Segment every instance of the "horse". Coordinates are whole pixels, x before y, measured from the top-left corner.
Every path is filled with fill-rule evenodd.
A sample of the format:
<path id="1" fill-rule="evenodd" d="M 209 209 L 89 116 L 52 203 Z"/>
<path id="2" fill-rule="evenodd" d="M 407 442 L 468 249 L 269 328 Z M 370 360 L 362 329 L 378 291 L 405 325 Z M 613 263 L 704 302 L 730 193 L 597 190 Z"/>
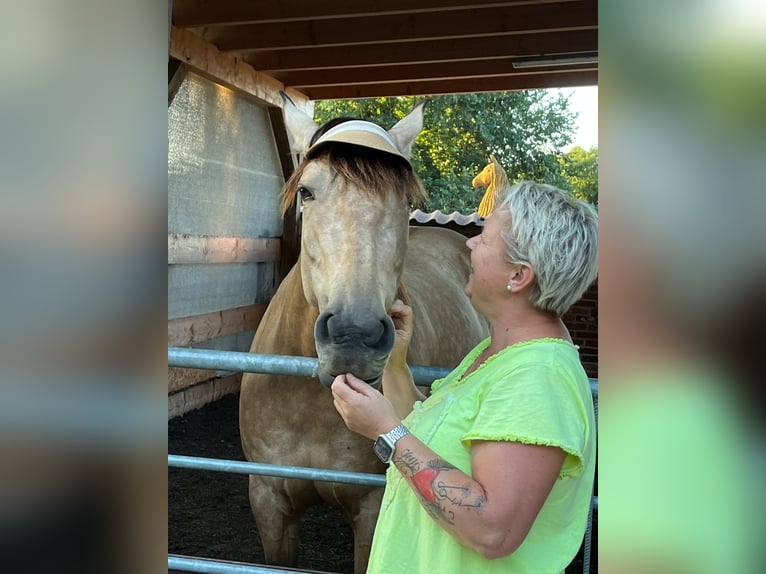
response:
<path id="1" fill-rule="evenodd" d="M 247 373 L 242 378 L 240 400 L 240 434 L 243 451 L 248 461 L 380 474 L 386 470 L 373 453 L 371 442 L 347 429 L 333 406 L 329 387 L 336 374 L 351 372 L 377 388 L 394 342 L 395 330 L 387 311 L 395 298 L 401 298 L 413 308 L 414 330 L 408 356 L 409 364 L 454 367 L 474 345 L 488 335 L 486 323 L 474 310 L 463 291 L 470 269 L 470 256 L 463 236 L 453 230 L 409 226 L 410 204 L 424 198 L 423 186 L 409 162 L 412 145 L 423 126 L 423 104 L 419 105 L 387 131 L 373 122 L 337 119 L 320 127 L 283 95 L 285 123 L 293 151 L 306 156 L 282 188 L 284 210 L 301 196 L 302 235 L 299 259 L 278 287 L 256 332 L 250 351 L 254 353 L 318 357 L 318 379 Z M 323 500 L 339 508 L 353 528 L 355 574 L 365 572 L 382 493 L 379 487 L 251 475 L 249 479 L 249 500 L 268 564 L 294 567 L 297 563 L 299 522 L 306 509 Z"/>

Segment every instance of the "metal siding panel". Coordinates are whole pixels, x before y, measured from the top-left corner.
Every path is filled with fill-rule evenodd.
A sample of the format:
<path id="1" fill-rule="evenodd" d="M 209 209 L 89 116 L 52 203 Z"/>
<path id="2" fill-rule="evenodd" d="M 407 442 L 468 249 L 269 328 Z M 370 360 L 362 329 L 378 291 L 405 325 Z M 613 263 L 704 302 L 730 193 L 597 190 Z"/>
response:
<path id="1" fill-rule="evenodd" d="M 229 89 L 212 83 L 194 74 L 188 73 L 168 110 L 169 134 L 168 163 L 168 232 L 198 235 L 215 235 L 249 237 L 278 237 L 282 235 L 282 223 L 279 207 L 279 194 L 283 181 L 282 170 L 266 109 Z"/>
<path id="2" fill-rule="evenodd" d="M 279 195 L 283 181 L 282 170 L 267 110 L 252 100 L 192 73 L 188 73 L 168 109 L 168 233 L 237 237 L 281 237 L 282 221 L 279 206 Z M 269 301 L 278 285 L 277 263 L 168 265 L 168 318 L 176 318 Z M 213 348 L 247 350 L 252 339 L 253 331 L 212 340 Z"/>
<path id="3" fill-rule="evenodd" d="M 194 265 L 174 265 L 168 267 L 168 319 L 177 318 L 268 301 L 275 290 L 274 281 L 274 263 L 221 264 Z"/>

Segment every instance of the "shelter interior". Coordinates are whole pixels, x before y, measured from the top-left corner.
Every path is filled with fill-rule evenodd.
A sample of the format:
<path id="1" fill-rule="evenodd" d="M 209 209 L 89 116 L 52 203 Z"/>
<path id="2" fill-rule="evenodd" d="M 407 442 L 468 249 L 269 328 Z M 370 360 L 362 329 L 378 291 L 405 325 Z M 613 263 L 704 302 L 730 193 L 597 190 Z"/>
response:
<path id="1" fill-rule="evenodd" d="M 168 180 L 169 346 L 196 346 L 226 350 L 247 350 L 255 329 L 280 280 L 298 257 L 300 222 L 295 211 L 280 216 L 277 198 L 280 187 L 295 167 L 282 120 L 280 90 L 284 90 L 299 107 L 310 113 L 316 100 L 391 96 L 447 94 L 593 85 L 597 84 L 598 36 L 597 0 L 353 0 L 255 2 L 248 0 L 172 0 L 169 13 L 170 36 L 168 90 L 169 138 Z M 172 368 L 169 374 L 169 418 L 238 389 L 237 374 Z M 590 376 L 596 376 L 595 287 L 587 308 L 578 308 L 573 318 L 584 325 L 582 345 L 589 351 Z M 445 223 L 469 235 L 475 232 L 475 216 L 467 226 L 452 218 Z M 414 218 L 413 224 L 445 224 L 442 218 Z"/>
<path id="2" fill-rule="evenodd" d="M 284 90 L 299 107 L 310 113 L 316 100 L 467 93 L 597 85 L 598 23 L 597 0 L 311 0 L 170 0 L 168 79 L 168 346 L 247 351 L 270 299 L 298 254 L 300 225 L 296 211 L 281 215 L 278 203 L 279 189 L 295 167 L 282 117 L 280 90 Z M 168 368 L 168 419 L 174 418 L 239 390 L 241 373 L 181 368 Z M 565 320 L 581 325 L 579 345 L 588 376 L 597 377 L 596 285 Z M 448 225 L 468 235 L 475 233 L 477 221 L 422 215 L 411 223 Z"/>

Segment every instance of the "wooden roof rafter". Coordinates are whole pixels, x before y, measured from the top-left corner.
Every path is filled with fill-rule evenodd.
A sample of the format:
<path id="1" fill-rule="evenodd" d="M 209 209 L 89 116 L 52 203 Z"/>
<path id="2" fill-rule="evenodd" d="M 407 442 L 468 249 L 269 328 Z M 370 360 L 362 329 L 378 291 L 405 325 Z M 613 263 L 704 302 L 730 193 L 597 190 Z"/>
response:
<path id="1" fill-rule="evenodd" d="M 489 0 L 472 2 L 463 0 L 337 0 L 309 3 L 299 0 L 281 0 L 277 2 L 255 2 L 244 0 L 173 0 L 173 26 L 200 37 L 223 54 L 229 54 L 289 88 L 294 88 L 311 100 L 402 95 L 417 95 L 590 85 L 597 84 L 597 63 L 518 70 L 512 64 L 517 57 L 558 56 L 598 52 L 597 0 Z"/>

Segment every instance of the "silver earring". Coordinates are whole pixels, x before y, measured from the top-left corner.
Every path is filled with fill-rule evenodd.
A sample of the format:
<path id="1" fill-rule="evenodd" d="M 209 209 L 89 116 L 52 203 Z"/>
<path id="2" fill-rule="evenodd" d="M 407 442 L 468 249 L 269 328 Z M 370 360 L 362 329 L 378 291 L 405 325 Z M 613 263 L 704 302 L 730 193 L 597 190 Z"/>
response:
<path id="1" fill-rule="evenodd" d="M 513 289 L 512 285 L 508 284 L 506 287 L 507 291 L 511 292 Z"/>

